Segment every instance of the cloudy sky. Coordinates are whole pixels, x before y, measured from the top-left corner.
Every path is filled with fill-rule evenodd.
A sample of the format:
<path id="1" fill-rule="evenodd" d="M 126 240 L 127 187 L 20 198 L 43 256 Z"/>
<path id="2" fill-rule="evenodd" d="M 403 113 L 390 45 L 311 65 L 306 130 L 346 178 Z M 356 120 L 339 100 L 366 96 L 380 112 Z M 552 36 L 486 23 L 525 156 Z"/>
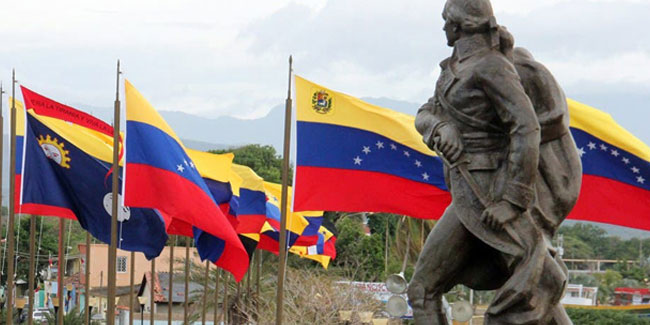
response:
<path id="1" fill-rule="evenodd" d="M 261 117 L 286 96 L 288 54 L 294 54 L 296 73 L 334 89 L 360 97 L 384 97 L 422 104 L 431 94 L 438 72 L 437 63 L 451 53 L 443 37 L 441 13 L 444 0 L 372 1 L 334 0 L 163 1 L 156 0 L 70 1 L 25 1 L 5 3 L 0 24 L 0 79 L 9 84 L 12 66 L 16 68 L 19 81 L 31 88 L 65 103 L 110 107 L 114 96 L 115 60 L 121 58 L 125 74 L 158 109 L 182 111 L 208 117 L 227 115 L 246 118 Z M 650 39 L 649 34 L 650 0 L 492 0 L 497 20 L 514 34 L 518 45 L 526 47 L 556 75 L 568 96 L 609 112 L 624 126 L 646 142 L 650 143 Z"/>

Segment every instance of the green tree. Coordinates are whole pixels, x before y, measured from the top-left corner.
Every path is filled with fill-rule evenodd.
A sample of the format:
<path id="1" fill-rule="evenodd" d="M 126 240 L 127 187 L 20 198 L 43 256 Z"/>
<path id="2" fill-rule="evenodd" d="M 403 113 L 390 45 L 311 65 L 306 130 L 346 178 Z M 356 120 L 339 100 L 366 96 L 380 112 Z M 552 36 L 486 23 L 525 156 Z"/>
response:
<path id="1" fill-rule="evenodd" d="M 233 162 L 239 164 L 247 166 L 254 170 L 259 176 L 270 182 L 281 183 L 282 158 L 272 146 L 255 144 L 251 144 L 230 150 L 211 150 L 210 152 L 219 154 L 229 152 L 233 152 L 235 155 Z M 289 183 L 291 183 L 293 173 L 290 167 L 289 178 Z"/>
<path id="2" fill-rule="evenodd" d="M 334 265 L 345 269 L 352 273 L 355 280 L 364 281 L 379 281 L 384 279 L 384 253 L 383 236 L 379 234 L 366 235 L 361 222 L 358 218 L 350 216 L 350 217 L 341 218 L 336 225 L 339 235 L 336 242 L 337 257 L 333 262 Z"/>
<path id="3" fill-rule="evenodd" d="M 603 243 L 607 241 L 606 231 L 595 225 L 583 223 L 577 223 L 570 227 L 564 226 L 559 229 L 558 233 L 564 235 L 566 241 L 566 237 L 572 237 L 578 239 L 593 249 L 595 256 L 590 256 L 593 258 L 605 258 L 605 252 L 606 248 L 604 247 Z"/>
<path id="4" fill-rule="evenodd" d="M 621 285 L 623 277 L 619 272 L 612 270 L 608 270 L 603 273 L 593 275 L 599 283 L 598 290 L 598 301 L 602 304 L 610 303 L 615 288 Z"/>
<path id="5" fill-rule="evenodd" d="M 586 259 L 594 257 L 594 251 L 591 246 L 584 242 L 578 237 L 574 237 L 573 235 L 564 235 L 564 257 L 574 259 Z"/>
<path id="6" fill-rule="evenodd" d="M 567 312 L 572 321 L 576 325 L 619 325 L 623 324 L 630 325 L 645 325 L 650 324 L 650 320 L 643 318 L 636 314 L 628 313 L 621 311 L 603 310 L 568 308 Z"/>

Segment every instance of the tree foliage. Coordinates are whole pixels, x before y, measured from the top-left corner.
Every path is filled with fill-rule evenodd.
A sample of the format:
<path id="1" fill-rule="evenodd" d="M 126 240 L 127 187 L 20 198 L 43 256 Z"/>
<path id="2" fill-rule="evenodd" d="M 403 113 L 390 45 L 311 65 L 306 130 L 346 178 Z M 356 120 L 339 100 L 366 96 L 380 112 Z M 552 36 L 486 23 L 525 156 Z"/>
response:
<path id="1" fill-rule="evenodd" d="M 247 166 L 254 170 L 259 176 L 270 182 L 281 183 L 282 158 L 272 146 L 266 145 L 252 144 L 228 150 L 211 150 L 210 152 L 219 154 L 229 152 L 233 152 L 235 155 L 233 162 L 238 164 Z M 289 178 L 289 183 L 291 183 L 293 174 L 290 167 Z"/>
<path id="2" fill-rule="evenodd" d="M 604 310 L 578 309 L 570 308 L 566 311 L 575 325 L 619 325 L 623 324 L 630 325 L 645 325 L 650 324 L 650 320 L 645 318 L 641 318 L 636 314 L 623 312 L 623 311 Z"/>
<path id="3" fill-rule="evenodd" d="M 37 280 L 40 278 L 39 271 L 47 267 L 49 262 L 49 256 L 52 256 L 55 260 L 58 255 L 58 246 L 59 218 L 35 216 L 36 226 L 35 240 L 37 260 L 36 271 Z M 24 215 L 15 219 L 15 234 L 17 243 L 16 250 L 17 264 L 15 264 L 16 278 L 27 281 L 28 277 L 29 266 L 30 216 Z M 82 229 L 79 223 L 75 221 L 69 220 L 66 223 L 64 239 L 64 248 L 68 255 L 79 253 L 77 244 L 85 242 L 86 231 Z M 3 274 L 6 274 L 7 262 L 5 261 L 4 265 L 5 269 Z M 3 222 L 3 228 L 6 228 L 7 223 Z M 4 276 L 2 281 L 5 281 Z"/>
<path id="4" fill-rule="evenodd" d="M 380 233 L 366 235 L 360 220 L 354 217 L 346 217 L 339 220 L 336 225 L 339 235 L 336 242 L 337 257 L 334 261 L 334 266 L 345 268 L 353 271 L 355 275 L 354 279 L 361 281 L 383 281 L 384 257 L 384 252 L 383 237 Z"/>

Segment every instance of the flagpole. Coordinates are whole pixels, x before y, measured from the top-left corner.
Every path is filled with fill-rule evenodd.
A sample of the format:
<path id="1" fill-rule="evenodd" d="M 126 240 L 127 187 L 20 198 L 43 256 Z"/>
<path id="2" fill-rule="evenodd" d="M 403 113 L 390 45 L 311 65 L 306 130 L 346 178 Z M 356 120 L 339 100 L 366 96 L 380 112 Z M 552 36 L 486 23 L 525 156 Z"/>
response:
<path id="1" fill-rule="evenodd" d="M 154 301 L 155 295 L 155 284 L 156 270 L 155 259 L 154 257 L 151 261 L 151 273 L 150 294 L 150 325 L 154 325 L 155 320 L 154 316 L 155 304 L 155 299 Z M 171 274 L 170 277 L 172 276 Z"/>
<path id="2" fill-rule="evenodd" d="M 63 268 L 64 260 L 64 255 L 63 241 L 65 230 L 65 219 L 60 217 L 59 222 L 59 232 L 58 255 L 57 278 L 57 295 L 58 299 L 57 322 L 58 325 L 64 325 L 63 321 L 64 315 L 64 305 L 63 288 L 64 266 Z"/>
<path id="3" fill-rule="evenodd" d="M 224 272 L 224 281 L 223 279 L 224 284 L 224 288 L 223 309 L 223 318 L 224 324 L 228 324 L 228 290 L 229 292 L 228 284 L 230 276 L 230 274 L 226 272 Z"/>
<path id="4" fill-rule="evenodd" d="M 16 164 L 15 160 L 16 156 L 16 123 L 15 90 L 16 81 L 15 76 L 15 68 L 12 72 L 12 104 L 10 114 L 10 121 L 11 125 L 10 130 L 10 178 L 9 176 L 10 185 L 8 198 L 9 204 L 8 236 L 8 257 L 7 261 L 8 265 L 6 302 L 7 310 L 6 314 L 7 318 L 6 324 L 13 324 L 13 306 L 14 276 L 14 244 L 15 198 L 15 177 L 11 177 L 15 172 Z"/>
<path id="5" fill-rule="evenodd" d="M 3 96 L 5 92 L 1 81 L 0 84 L 0 138 L 0 154 L 0 162 L 4 156 L 4 135 L 3 131 L 4 125 Z M 3 258 L 1 263 L 0 261 L 0 279 L 4 270 L 4 256 L 5 252 L 3 252 Z M 2 163 L 0 163 L 0 184 L 4 184 L 2 182 Z M 2 239 L 1 233 L 2 225 L 2 219 L 0 216 L 0 239 Z M 0 186 L 0 202 L 2 197 L 2 186 Z M 5 249 L 6 251 L 6 244 Z"/>
<path id="6" fill-rule="evenodd" d="M 173 301 L 173 282 L 174 260 L 174 253 L 176 241 L 177 236 L 171 236 L 174 238 L 170 238 L 170 251 L 169 274 L 169 281 L 168 304 L 169 302 L 168 309 L 168 325 L 172 325 L 172 308 L 171 308 Z"/>
<path id="7" fill-rule="evenodd" d="M 283 154 L 282 177 L 281 212 L 281 219 L 279 256 L 280 258 L 277 284 L 276 305 L 276 325 L 281 325 L 283 321 L 283 294 L 286 262 L 287 240 L 286 228 L 287 220 L 287 206 L 290 148 L 291 126 L 291 117 L 292 101 L 291 97 L 292 59 L 292 55 L 289 58 L 289 77 L 287 98 L 285 104 L 285 118 L 284 141 Z"/>
<path id="8" fill-rule="evenodd" d="M 210 262 L 210 260 L 206 260 L 205 276 L 204 285 L 204 290 L 202 312 L 202 325 L 205 325 L 206 319 L 206 313 L 207 307 L 206 309 L 207 301 L 207 297 L 209 280 Z"/>
<path id="9" fill-rule="evenodd" d="M 134 295 L 135 267 L 135 252 L 131 250 L 130 258 L 131 262 L 130 269 L 130 283 L 129 306 L 129 325 L 133 325 L 134 317 Z"/>
<path id="10" fill-rule="evenodd" d="M 112 206 L 111 233 L 108 260 L 108 287 L 107 310 L 107 325 L 114 325 L 115 321 L 116 265 L 117 239 L 117 225 L 119 194 L 119 163 L 120 141 L 120 104 L 119 95 L 120 69 L 120 62 L 118 59 L 116 73 L 116 95 L 114 103 L 113 134 L 112 193 Z"/>
<path id="11" fill-rule="evenodd" d="M 260 304 L 260 282 L 262 267 L 262 251 L 260 250 L 256 250 L 257 260 L 256 282 L 256 311 L 258 321 L 260 312 L 259 308 Z"/>
<path id="12" fill-rule="evenodd" d="M 191 237 L 186 237 L 185 250 L 185 274 L 184 285 L 185 283 L 184 292 L 185 301 L 184 304 L 184 324 L 188 324 L 189 294 L 189 288 L 190 266 L 190 251 Z"/>
<path id="13" fill-rule="evenodd" d="M 249 314 L 251 309 L 251 305 L 250 307 L 251 301 L 250 297 L 251 293 L 251 288 L 250 284 L 251 278 L 251 273 L 252 269 L 249 265 L 249 269 L 247 270 L 246 279 L 246 298 L 245 302 L 246 310 L 246 314 Z M 253 262 L 252 260 L 251 258 L 251 262 Z"/>
<path id="14" fill-rule="evenodd" d="M 36 215 L 30 215 L 30 232 L 29 247 L 30 257 L 29 264 L 28 287 L 28 292 L 29 296 L 28 300 L 29 304 L 28 313 L 28 325 L 33 325 L 34 298 L 35 266 L 36 255 L 35 244 L 36 222 Z"/>
<path id="15" fill-rule="evenodd" d="M 85 313 L 85 324 L 90 325 L 90 296 L 89 292 L 90 288 L 90 257 L 91 253 L 90 250 L 91 240 L 91 236 L 88 231 L 86 234 L 86 252 L 85 275 L 85 307 L 84 305 Z"/>
<path id="16" fill-rule="evenodd" d="M 214 309 L 213 324 L 218 324 L 218 306 L 219 290 L 220 270 L 216 265 L 215 268 L 215 276 L 216 278 L 215 283 L 214 304 L 215 304 Z"/>

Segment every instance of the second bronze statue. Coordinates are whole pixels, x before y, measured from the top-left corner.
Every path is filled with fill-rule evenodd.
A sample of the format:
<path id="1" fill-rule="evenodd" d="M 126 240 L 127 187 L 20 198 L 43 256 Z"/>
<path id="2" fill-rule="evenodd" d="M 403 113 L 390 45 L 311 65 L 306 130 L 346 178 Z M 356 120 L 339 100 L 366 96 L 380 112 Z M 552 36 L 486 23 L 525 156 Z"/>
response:
<path id="1" fill-rule="evenodd" d="M 453 201 L 429 235 L 418 260 L 408 293 L 416 324 L 446 324 L 441 297 L 455 285 L 462 284 L 477 290 L 496 290 L 496 294 L 485 315 L 486 324 L 572 324 L 560 302 L 567 280 L 566 268 L 551 243 L 552 236 L 574 206 L 579 193 L 582 173 L 579 156 L 569 129 L 569 118 L 565 96 L 550 72 L 524 49 L 514 48 L 514 39 L 505 28 L 497 24 L 489 0 L 448 0 L 443 11 L 444 30 L 453 55 L 441 62 L 441 74 L 436 84 L 434 96 L 419 109 L 415 123 L 427 146 L 441 154 L 445 161 L 445 179 Z"/>

